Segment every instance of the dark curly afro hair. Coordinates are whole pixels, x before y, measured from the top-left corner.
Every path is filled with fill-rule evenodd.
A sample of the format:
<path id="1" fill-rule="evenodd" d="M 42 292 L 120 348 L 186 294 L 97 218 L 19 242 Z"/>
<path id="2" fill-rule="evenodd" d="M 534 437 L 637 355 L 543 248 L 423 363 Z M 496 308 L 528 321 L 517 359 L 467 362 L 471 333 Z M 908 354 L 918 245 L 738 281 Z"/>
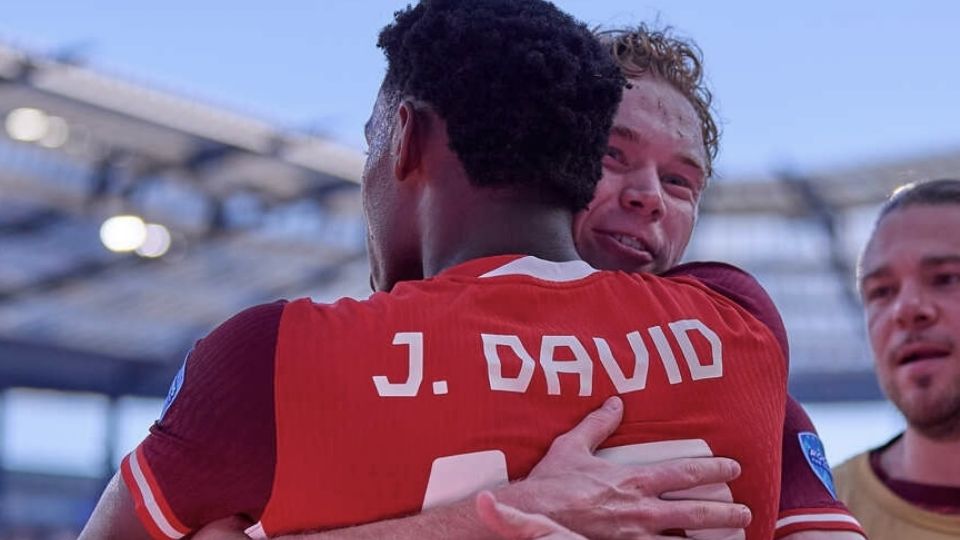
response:
<path id="1" fill-rule="evenodd" d="M 601 164 L 613 119 L 626 81 L 617 65 L 587 27 L 543 0 L 424 0 L 395 14 L 395 21 L 383 29 L 377 45 L 385 51 L 388 67 L 383 87 L 388 95 L 427 101 L 446 122 L 451 151 L 457 154 L 471 181 L 477 186 L 510 187 L 577 211 L 589 204 L 601 175 Z"/>

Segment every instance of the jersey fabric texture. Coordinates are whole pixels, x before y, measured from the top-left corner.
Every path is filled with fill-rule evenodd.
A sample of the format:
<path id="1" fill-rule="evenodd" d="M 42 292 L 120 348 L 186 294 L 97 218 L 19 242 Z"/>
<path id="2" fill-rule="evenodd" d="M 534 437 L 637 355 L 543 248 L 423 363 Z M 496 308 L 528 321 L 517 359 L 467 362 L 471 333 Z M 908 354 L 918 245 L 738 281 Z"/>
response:
<path id="1" fill-rule="evenodd" d="M 303 301 L 257 306 L 234 317 L 198 343 L 185 366 L 179 393 L 145 441 L 123 461 L 122 476 L 136 503 L 139 517 L 156 538 L 178 538 L 206 522 L 234 513 L 260 521 L 257 532 L 268 534 L 342 526 L 412 513 L 524 475 L 548 448 L 549 443 L 613 393 L 625 396 L 624 425 L 606 444 L 612 458 L 628 462 L 657 460 L 659 455 L 727 455 L 744 462 L 745 474 L 715 495 L 750 504 L 755 516 L 747 538 L 771 538 L 776 517 L 786 366 L 786 340 L 780 319 L 765 293 L 748 274 L 726 265 L 700 263 L 676 269 L 669 278 L 595 271 L 581 262 L 549 263 L 530 257 L 507 256 L 473 260 L 426 281 L 401 283 L 390 294 L 376 294 L 366 301 L 343 300 L 330 306 Z"/>
<path id="2" fill-rule="evenodd" d="M 804 437 L 816 437 L 816 430 L 803 408 L 794 399 L 788 399 L 783 433 L 782 480 L 779 515 L 776 525 L 775 539 L 802 531 L 850 531 L 866 536 L 858 521 L 837 497 L 825 456 L 821 453 L 820 472 L 829 478 L 823 481 L 817 474 L 817 464 L 803 454 L 811 450 L 801 442 Z"/>
<path id="3" fill-rule="evenodd" d="M 862 524 L 871 540 L 909 539 L 914 540 L 943 540 L 960 538 L 960 515 L 936 512 L 929 510 L 909 501 L 892 489 L 877 472 L 871 464 L 871 454 L 878 450 L 860 453 L 834 469 L 839 496 Z M 960 489 L 934 486 L 928 486 L 926 491 L 938 491 L 942 495 L 952 493 L 955 498 Z M 919 502 L 932 502 L 939 493 L 928 493 L 926 499 Z M 917 484 L 912 484 L 909 491 L 916 492 Z M 953 509 L 960 499 L 954 499 Z"/>

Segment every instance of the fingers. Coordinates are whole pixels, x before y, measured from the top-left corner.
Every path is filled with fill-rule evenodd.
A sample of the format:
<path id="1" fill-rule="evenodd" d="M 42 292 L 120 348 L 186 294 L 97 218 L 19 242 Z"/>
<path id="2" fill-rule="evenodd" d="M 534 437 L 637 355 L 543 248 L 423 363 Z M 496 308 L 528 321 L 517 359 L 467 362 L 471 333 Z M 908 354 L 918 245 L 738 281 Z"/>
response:
<path id="1" fill-rule="evenodd" d="M 732 459 L 720 457 L 697 457 L 676 459 L 642 466 L 635 469 L 638 483 L 642 484 L 648 491 L 660 494 L 673 491 L 679 491 L 706 485 L 727 483 L 735 479 L 740 475 L 741 469 L 739 463 Z"/>
<path id="2" fill-rule="evenodd" d="M 591 452 L 595 451 L 598 445 L 608 438 L 619 426 L 622 419 L 623 411 L 622 400 L 618 397 L 614 396 L 607 399 L 602 406 L 589 414 L 576 426 L 568 432 L 557 439 L 555 443 L 585 448 Z"/>
<path id="3" fill-rule="evenodd" d="M 745 505 L 729 502 L 695 501 L 664 501 L 657 519 L 658 524 L 665 529 L 684 529 L 688 530 L 711 529 L 742 529 L 748 526 L 752 517 L 750 510 Z"/>
<path id="4" fill-rule="evenodd" d="M 733 502 L 725 485 L 739 476 L 741 471 L 739 464 L 732 459 L 717 457 L 681 458 L 680 459 L 629 467 L 630 482 L 634 483 L 641 493 L 658 499 L 654 505 L 646 507 L 646 519 L 657 524 L 658 530 L 671 529 L 742 529 L 748 525 L 752 517 L 749 508 L 744 505 Z"/>

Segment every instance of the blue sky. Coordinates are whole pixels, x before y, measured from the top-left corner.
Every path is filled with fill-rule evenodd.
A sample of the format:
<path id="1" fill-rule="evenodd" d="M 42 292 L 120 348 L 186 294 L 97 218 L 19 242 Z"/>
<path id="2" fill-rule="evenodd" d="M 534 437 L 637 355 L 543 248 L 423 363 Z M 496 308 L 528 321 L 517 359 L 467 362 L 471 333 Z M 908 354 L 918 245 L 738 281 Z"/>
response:
<path id="1" fill-rule="evenodd" d="M 960 147 L 960 108 L 955 101 L 960 80 L 956 40 L 960 3 L 943 1 L 888 2 L 859 0 L 795 2 L 560 0 L 556 4 L 589 23 L 618 27 L 643 20 L 669 24 L 701 43 L 725 132 L 718 169 L 724 177 L 790 167 L 809 171 Z M 289 125 L 317 130 L 351 146 L 362 148 L 361 130 L 383 71 L 383 59 L 374 45 L 377 32 L 406 1 L 388 0 L 283 0 L 270 3 L 172 0 L 161 3 L 106 0 L 90 2 L 6 2 L 0 22 L 0 38 L 44 50 L 76 50 L 97 68 Z"/>

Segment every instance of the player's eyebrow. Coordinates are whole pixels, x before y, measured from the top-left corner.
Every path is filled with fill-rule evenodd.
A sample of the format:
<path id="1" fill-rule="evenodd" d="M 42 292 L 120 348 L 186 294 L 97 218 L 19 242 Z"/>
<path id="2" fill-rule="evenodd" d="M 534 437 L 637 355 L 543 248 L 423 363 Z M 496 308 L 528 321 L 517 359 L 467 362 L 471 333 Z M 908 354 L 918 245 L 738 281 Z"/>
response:
<path id="1" fill-rule="evenodd" d="M 950 255 L 931 255 L 921 258 L 920 265 L 923 267 L 935 267 L 947 264 L 960 264 L 960 255 L 948 254 Z M 889 276 L 892 272 L 888 265 L 884 265 L 876 268 L 862 275 L 859 280 L 861 286 L 872 279 L 877 279 Z"/>
<path id="2" fill-rule="evenodd" d="M 370 134 L 371 122 L 369 118 L 365 123 L 363 127 L 363 133 L 365 138 L 369 141 L 369 132 Z"/>
<path id="3" fill-rule="evenodd" d="M 646 139 L 634 130 L 622 125 L 614 125 L 611 129 L 611 134 L 625 139 L 632 143 L 642 145 L 647 143 Z M 704 165 L 699 160 L 684 153 L 676 153 L 675 158 L 686 165 L 691 167 L 697 169 L 702 177 L 706 177 Z"/>
<path id="4" fill-rule="evenodd" d="M 956 264 L 960 263 L 960 255 L 954 255 L 935 255 L 923 257 L 921 260 L 921 265 L 927 267 L 934 266 L 938 266 L 946 264 Z"/>
<path id="5" fill-rule="evenodd" d="M 859 279 L 861 286 L 869 280 L 881 278 L 886 276 L 891 273 L 889 266 L 881 266 L 874 269 L 869 272 L 863 274 Z"/>
<path id="6" fill-rule="evenodd" d="M 705 176 L 704 166 L 697 160 L 691 157 L 684 154 L 678 154 L 677 157 L 683 163 L 696 169 L 700 172 L 702 176 Z"/>
<path id="7" fill-rule="evenodd" d="M 628 128 L 621 125 L 614 125 L 611 129 L 611 134 L 619 136 L 624 138 L 630 141 L 630 142 L 639 143 L 643 142 L 638 134 L 633 130 Z"/>

